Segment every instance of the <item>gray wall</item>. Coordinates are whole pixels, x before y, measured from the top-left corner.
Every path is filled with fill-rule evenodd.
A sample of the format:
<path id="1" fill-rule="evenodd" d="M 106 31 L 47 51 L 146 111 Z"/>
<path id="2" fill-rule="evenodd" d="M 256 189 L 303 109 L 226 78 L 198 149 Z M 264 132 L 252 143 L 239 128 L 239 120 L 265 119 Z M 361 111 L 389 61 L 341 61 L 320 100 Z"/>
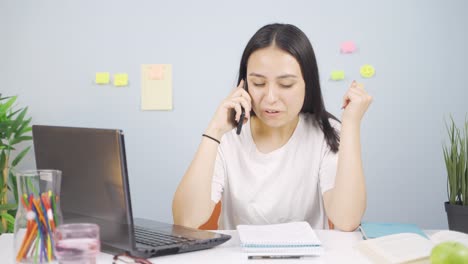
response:
<path id="1" fill-rule="evenodd" d="M 26 1 L 0 0 L 0 92 L 6 95 L 19 95 L 19 105 L 29 107 L 34 124 L 118 128 L 125 130 L 132 197 L 135 216 L 171 221 L 171 202 L 174 191 L 190 162 L 200 141 L 200 137 L 217 106 L 235 84 L 240 56 L 246 43 L 258 28 L 270 22 L 283 22 L 295 24 L 309 36 L 316 52 L 321 72 L 321 81 L 328 110 L 339 117 L 342 97 L 352 79 L 364 82 L 374 101 L 362 124 L 362 146 L 368 193 L 368 207 L 364 220 L 414 222 L 425 228 L 447 228 L 443 203 L 446 199 L 446 180 L 441 145 L 447 139 L 443 119 L 452 113 L 460 125 L 467 112 L 468 91 L 465 80 L 468 42 L 468 0 L 441 1 L 370 1 L 244 1 L 128 1 L 104 0 Z M 173 63 L 174 111 L 140 111 L 140 65 L 146 63 Z M 130 87 L 97 86 L 93 84 L 94 73 L 100 71 L 129 72 Z M 347 56 L 338 53 L 340 42 L 351 39 L 358 43 L 359 53 Z M 377 70 L 375 78 L 362 80 L 359 75 L 359 67 L 365 63 L 373 64 Z M 345 69 L 348 76 L 345 82 L 328 81 L 329 72 L 337 68 Z M 35 168 L 33 153 L 29 153 L 21 168 Z"/>

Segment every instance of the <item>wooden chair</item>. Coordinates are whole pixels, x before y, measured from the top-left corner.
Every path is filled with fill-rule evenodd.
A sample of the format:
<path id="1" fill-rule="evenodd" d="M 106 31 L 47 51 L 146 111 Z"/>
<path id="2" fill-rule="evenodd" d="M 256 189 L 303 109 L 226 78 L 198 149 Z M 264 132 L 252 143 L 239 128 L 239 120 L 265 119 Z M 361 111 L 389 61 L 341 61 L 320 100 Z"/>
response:
<path id="1" fill-rule="evenodd" d="M 204 230 L 217 230 L 218 228 L 218 221 L 221 211 L 221 201 L 219 201 L 216 205 L 211 216 L 210 217 L 207 222 L 206 222 L 197 229 Z"/>
<path id="2" fill-rule="evenodd" d="M 211 216 L 210 217 L 207 222 L 206 222 L 198 228 L 201 230 L 217 230 L 218 228 L 218 221 L 221 211 L 221 201 L 216 204 L 216 205 Z M 328 218 L 329 230 L 334 229 L 334 225 Z"/>

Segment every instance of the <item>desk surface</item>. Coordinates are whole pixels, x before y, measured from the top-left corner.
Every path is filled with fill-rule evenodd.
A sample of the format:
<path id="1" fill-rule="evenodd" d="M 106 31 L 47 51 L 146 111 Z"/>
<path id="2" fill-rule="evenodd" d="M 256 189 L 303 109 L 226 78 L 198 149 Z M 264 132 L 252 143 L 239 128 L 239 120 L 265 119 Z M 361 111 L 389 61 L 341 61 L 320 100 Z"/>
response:
<path id="1" fill-rule="evenodd" d="M 322 242 L 325 248 L 325 254 L 320 257 L 309 257 L 298 260 L 247 260 L 240 247 L 240 243 L 237 231 L 233 230 L 221 230 L 216 232 L 232 235 L 231 239 L 225 243 L 217 247 L 211 249 L 194 252 L 158 257 L 152 259 L 154 263 L 162 264 L 167 263 L 214 263 L 218 264 L 235 263 L 247 263 L 251 264 L 270 263 L 296 263 L 299 261 L 302 263 L 356 263 L 363 264 L 370 263 L 363 255 L 354 249 L 355 244 L 362 240 L 361 233 L 357 232 L 343 232 L 332 230 L 315 230 L 319 238 Z M 0 263 L 13 264 L 13 234 L 4 234 L 0 236 Z M 105 253 L 99 253 L 97 264 L 112 263 L 112 256 Z M 432 233 L 431 231 L 426 233 Z"/>

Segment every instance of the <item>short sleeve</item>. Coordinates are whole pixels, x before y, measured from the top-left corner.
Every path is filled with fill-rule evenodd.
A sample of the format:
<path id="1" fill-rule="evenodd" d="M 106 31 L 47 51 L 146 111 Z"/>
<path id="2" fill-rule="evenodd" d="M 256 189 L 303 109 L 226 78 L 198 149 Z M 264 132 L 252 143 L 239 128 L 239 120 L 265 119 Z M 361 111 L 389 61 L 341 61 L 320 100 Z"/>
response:
<path id="1" fill-rule="evenodd" d="M 320 189 L 322 194 L 331 189 L 334 188 L 338 162 L 338 151 L 335 153 L 332 151 L 324 138 L 324 141 L 322 147 L 321 156 L 321 160 L 319 172 Z M 331 125 L 339 132 L 341 127 L 339 122 L 334 120 L 330 120 Z"/>
<path id="2" fill-rule="evenodd" d="M 224 188 L 226 171 L 225 168 L 224 161 L 224 157 L 222 152 L 221 147 L 218 147 L 218 151 L 215 163 L 214 172 L 212 179 L 211 194 L 211 200 L 216 203 L 218 203 L 221 199 Z"/>

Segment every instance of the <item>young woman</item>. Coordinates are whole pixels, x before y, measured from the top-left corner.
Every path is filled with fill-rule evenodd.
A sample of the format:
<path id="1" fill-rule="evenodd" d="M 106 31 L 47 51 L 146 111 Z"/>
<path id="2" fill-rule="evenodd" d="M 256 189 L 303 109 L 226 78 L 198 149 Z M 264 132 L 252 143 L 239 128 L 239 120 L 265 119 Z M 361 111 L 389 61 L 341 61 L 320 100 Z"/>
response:
<path id="1" fill-rule="evenodd" d="M 314 51 L 306 35 L 295 26 L 286 24 L 270 24 L 259 29 L 249 41 L 242 56 L 239 72 L 239 84 L 220 105 L 204 133 L 194 158 L 178 187 L 173 202 L 174 223 L 197 228 L 209 219 L 216 204 L 222 200 L 220 229 L 235 229 L 238 224 L 270 224 L 294 221 L 308 221 L 313 228 L 320 229 L 327 228 L 329 219 L 339 230 L 352 231 L 358 227 L 366 207 L 366 190 L 360 151 L 360 126 L 361 120 L 372 100 L 360 84 L 353 82 L 343 98 L 341 123 L 325 110 L 320 86 L 318 69 Z M 235 127 L 241 116 L 242 107 L 246 111 L 241 134 L 237 136 Z"/>

